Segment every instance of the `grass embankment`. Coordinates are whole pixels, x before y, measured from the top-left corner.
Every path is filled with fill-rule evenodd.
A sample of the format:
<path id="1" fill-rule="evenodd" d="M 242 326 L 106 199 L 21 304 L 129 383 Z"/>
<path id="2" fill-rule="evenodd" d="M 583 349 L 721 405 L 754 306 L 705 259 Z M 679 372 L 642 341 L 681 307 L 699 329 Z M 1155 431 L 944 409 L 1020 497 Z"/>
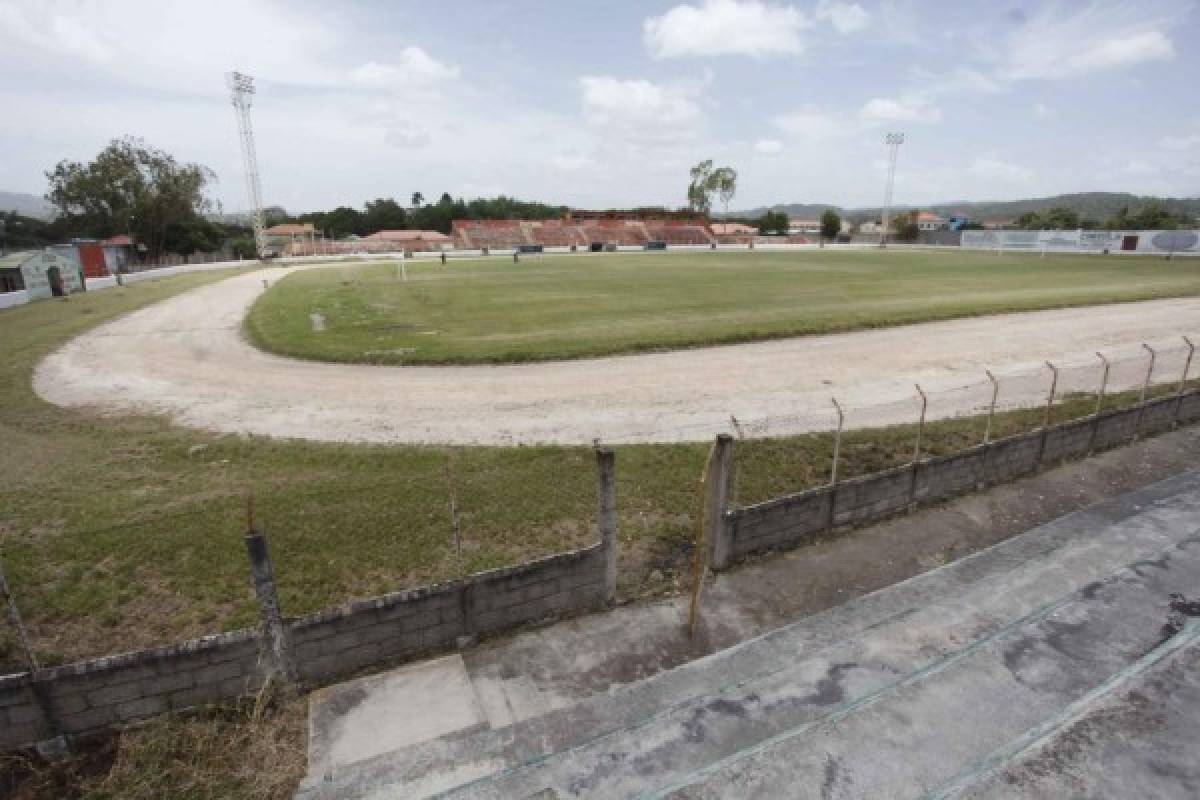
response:
<path id="1" fill-rule="evenodd" d="M 394 364 L 489 363 L 571 358 L 778 338 L 977 315 L 1200 294 L 1200 275 L 1193 260 L 1068 255 L 1002 254 L 966 251 L 829 250 L 784 253 L 704 252 L 606 256 L 526 256 L 520 261 L 409 262 L 405 282 L 394 264 L 354 265 L 297 273 L 277 283 L 252 308 L 246 328 L 254 343 L 269 351 L 316 360 Z"/>
<path id="2" fill-rule="evenodd" d="M 47 405 L 32 392 L 30 377 L 39 358 L 98 323 L 221 276 L 194 274 L 0 312 L 0 339 L 7 347 L 0 373 L 0 553 L 42 661 L 51 664 L 252 624 L 257 617 L 241 542 L 245 494 L 252 491 L 269 532 L 285 613 L 296 615 L 361 596 L 408 587 L 581 544 L 593 539 L 593 455 L 581 448 L 427 448 L 336 445 L 213 435 L 175 428 L 159 417 L 106 417 Z M 303 706 L 286 705 L 260 718 L 242 708 L 160 720 L 89 752 L 68 766 L 48 770 L 13 758 L 0 765 L 0 783 L 19 797 L 196 797 L 271 798 L 288 796 L 304 762 Z M 618 457 L 623 596 L 671 592 L 687 568 L 697 480 L 707 444 L 620 447 Z M 822 483 L 827 475 L 831 436 L 824 434 L 738 444 L 739 500 L 747 503 Z M 846 477 L 905 462 L 911 454 L 913 430 L 849 432 L 843 443 L 842 474 Z M 928 426 L 926 452 L 949 452 L 979 440 L 980 420 L 953 420 Z M 457 485 L 464 543 L 463 564 L 453 554 L 445 474 L 448 465 Z M 1037 426 L 1040 411 L 1001 415 L 995 435 Z M 10 631 L 0 623 L 0 668 L 20 663 Z M 1055 418 L 1090 411 L 1090 401 L 1076 401 Z"/>

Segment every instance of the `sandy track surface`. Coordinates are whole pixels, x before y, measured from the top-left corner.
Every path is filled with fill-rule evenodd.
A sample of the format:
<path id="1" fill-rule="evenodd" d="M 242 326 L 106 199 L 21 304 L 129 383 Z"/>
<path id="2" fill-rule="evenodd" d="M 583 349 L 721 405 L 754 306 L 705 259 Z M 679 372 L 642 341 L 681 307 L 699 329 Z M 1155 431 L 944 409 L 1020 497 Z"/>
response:
<path id="1" fill-rule="evenodd" d="M 399 367 L 325 364 L 278 357 L 257 350 L 242 338 L 241 322 L 266 280 L 280 279 L 288 270 L 273 268 L 242 275 L 180 295 L 108 323 L 66 344 L 39 364 L 33 383 L 40 396 L 60 406 L 93 408 L 109 413 L 160 413 L 183 425 L 210 430 L 331 441 L 461 444 L 569 443 L 702 440 L 730 428 L 730 414 L 749 422 L 750 431 L 775 434 L 827 428 L 832 421 L 830 397 L 835 394 L 847 409 L 847 428 L 912 421 L 916 407 L 913 384 L 918 381 L 931 395 L 931 418 L 972 412 L 991 395 L 982 373 L 989 367 L 1002 379 L 1002 407 L 1044 401 L 1048 373 L 1035 377 L 1045 358 L 1064 365 L 1096 365 L 1095 349 L 1134 365 L 1142 342 L 1178 344 L 1180 335 L 1200 330 L 1200 298 L 1191 298 L 995 316 L 733 346 L 563 362 L 501 366 Z M 1145 370 L 1114 370 L 1113 389 L 1136 384 Z M 1095 382 L 1089 367 L 1070 372 L 1080 384 Z M 1170 366 L 1163 361 L 1156 372 L 1167 381 Z"/>

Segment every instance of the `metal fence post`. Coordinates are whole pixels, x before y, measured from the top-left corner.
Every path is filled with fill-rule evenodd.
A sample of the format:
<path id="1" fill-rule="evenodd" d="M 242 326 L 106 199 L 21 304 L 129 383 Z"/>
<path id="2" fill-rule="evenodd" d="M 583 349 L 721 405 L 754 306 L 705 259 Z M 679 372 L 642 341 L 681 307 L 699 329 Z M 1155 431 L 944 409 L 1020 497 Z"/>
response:
<path id="1" fill-rule="evenodd" d="M 998 395 L 999 387 L 998 381 L 989 369 L 984 371 L 992 385 L 992 394 L 984 433 L 983 442 L 985 445 L 989 443 Z"/>
<path id="2" fill-rule="evenodd" d="M 297 678 L 291 656 L 289 639 L 280 608 L 266 537 L 257 527 L 254 520 L 253 503 L 251 499 L 248 514 L 248 530 L 244 540 L 251 567 L 254 585 L 261 607 L 263 620 L 264 650 L 268 671 L 267 678 L 276 677 L 285 685 L 293 683 Z"/>
<path id="3" fill-rule="evenodd" d="M 1195 349 L 1195 346 L 1187 336 L 1182 336 L 1183 339 L 1188 348 L 1188 352 L 1180 379 L 1178 384 L 1176 393 L 1177 397 L 1173 416 L 1172 425 L 1173 428 L 1178 426 L 1178 419 L 1181 412 L 1183 397 L 1186 386 L 1188 373 L 1192 362 Z"/>
<path id="4" fill-rule="evenodd" d="M 1146 375 L 1141 390 L 1139 398 L 1139 403 L 1144 403 L 1151 381 L 1156 359 L 1156 351 L 1146 343 L 1142 343 L 1142 348 L 1149 352 L 1150 358 Z"/>
<path id="5" fill-rule="evenodd" d="M 1110 372 L 1110 364 L 1107 358 L 1101 353 L 1098 350 L 1095 354 L 1101 361 L 1103 365 L 1103 371 L 1100 385 L 1096 395 L 1096 402 L 1094 414 L 1098 414 L 1101 410 L 1103 401 L 1105 394 Z"/>
<path id="6" fill-rule="evenodd" d="M 1051 371 L 1052 375 L 1052 379 L 1044 415 L 1042 427 L 1044 429 L 1049 426 L 1052 410 L 1053 403 L 1055 398 L 1059 373 L 1058 367 L 1046 360 L 1045 364 Z"/>
<path id="7" fill-rule="evenodd" d="M 926 418 L 927 406 L 927 396 L 919 384 L 915 384 L 916 390 L 919 394 L 921 398 L 921 408 L 916 440 L 914 446 L 914 452 L 912 461 L 914 465 L 920 460 L 921 448 L 922 441 Z"/>
<path id="8" fill-rule="evenodd" d="M 837 415 L 837 427 L 835 433 L 831 464 L 830 486 L 836 486 L 838 479 L 838 473 L 840 450 L 840 444 L 844 423 L 844 416 L 842 408 L 836 398 L 831 398 L 832 403 L 835 408 Z"/>
<path id="9" fill-rule="evenodd" d="M 1040 429 L 1041 433 L 1036 462 L 1039 468 L 1043 461 L 1051 418 L 1052 409 L 1057 387 L 1059 372 L 1058 367 L 1046 360 L 1045 365 L 1051 370 L 1052 378 L 1043 418 L 1043 422 Z"/>
<path id="10" fill-rule="evenodd" d="M 909 504 L 908 511 L 915 510 L 918 479 L 918 473 L 920 466 L 921 448 L 927 412 L 927 396 L 918 383 L 914 385 L 921 398 L 921 408 L 911 467 L 911 477 L 909 495 Z"/>
<path id="11" fill-rule="evenodd" d="M 618 550 L 618 526 L 616 498 L 615 454 L 611 448 L 596 448 L 597 469 L 598 520 L 605 560 L 604 603 L 612 605 L 616 599 Z"/>
<path id="12" fill-rule="evenodd" d="M 463 558 L 460 519 L 457 500 L 457 490 L 452 457 L 449 453 L 443 468 L 443 473 L 447 486 L 450 518 L 459 575 L 461 578 L 465 573 Z"/>
<path id="13" fill-rule="evenodd" d="M 1146 375 L 1139 394 L 1139 408 L 1136 420 L 1134 432 L 1131 438 L 1131 442 L 1135 441 L 1139 438 L 1145 411 L 1145 405 L 1148 392 L 1152 379 L 1156 358 L 1156 352 L 1151 346 L 1146 343 L 1142 343 L 1142 347 L 1150 354 L 1150 358 Z"/>
<path id="14" fill-rule="evenodd" d="M 1101 381 L 1096 396 L 1096 400 L 1089 437 L 1088 452 L 1089 457 L 1095 450 L 1095 442 L 1100 423 L 1098 418 L 1101 411 L 1110 372 L 1110 364 L 1108 359 L 1098 350 L 1095 354 L 1101 361 L 1103 366 Z"/>

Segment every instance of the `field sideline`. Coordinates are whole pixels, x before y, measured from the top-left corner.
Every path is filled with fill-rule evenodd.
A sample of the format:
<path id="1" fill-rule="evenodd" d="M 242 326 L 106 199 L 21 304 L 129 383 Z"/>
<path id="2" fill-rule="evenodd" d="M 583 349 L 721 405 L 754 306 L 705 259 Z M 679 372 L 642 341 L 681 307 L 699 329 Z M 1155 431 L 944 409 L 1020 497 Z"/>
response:
<path id="1" fill-rule="evenodd" d="M 1100 256 L 1012 254 L 964 251 L 828 250 L 795 252 L 696 252 L 595 257 L 587 256 L 524 256 L 519 265 L 507 260 L 480 260 L 442 265 L 434 261 L 407 262 L 405 282 L 396 264 L 352 265 L 298 272 L 277 283 L 255 303 L 245 323 L 252 342 L 269 352 L 315 360 L 387 364 L 460 364 L 538 361 L 652 351 L 862 329 L 1003 312 L 1036 310 L 1200 294 L 1200 270 L 1189 259 L 1127 259 Z"/>

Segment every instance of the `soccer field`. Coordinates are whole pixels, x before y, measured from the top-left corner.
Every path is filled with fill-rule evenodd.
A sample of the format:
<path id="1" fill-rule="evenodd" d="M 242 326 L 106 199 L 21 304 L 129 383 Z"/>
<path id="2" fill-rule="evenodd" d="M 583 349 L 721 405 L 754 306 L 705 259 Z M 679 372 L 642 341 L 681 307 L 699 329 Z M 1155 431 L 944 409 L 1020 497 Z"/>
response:
<path id="1" fill-rule="evenodd" d="M 968 252 L 831 250 L 795 252 L 705 252 L 588 256 L 525 256 L 518 265 L 507 259 L 406 263 L 407 281 L 395 264 L 341 266 L 292 274 L 271 288 L 254 306 L 246 322 L 252 341 L 275 353 L 320 360 L 393 364 L 484 363 L 562 359 L 708 345 L 840 331 L 984 314 L 1200 294 L 1200 265 L 1193 260 Z"/>

